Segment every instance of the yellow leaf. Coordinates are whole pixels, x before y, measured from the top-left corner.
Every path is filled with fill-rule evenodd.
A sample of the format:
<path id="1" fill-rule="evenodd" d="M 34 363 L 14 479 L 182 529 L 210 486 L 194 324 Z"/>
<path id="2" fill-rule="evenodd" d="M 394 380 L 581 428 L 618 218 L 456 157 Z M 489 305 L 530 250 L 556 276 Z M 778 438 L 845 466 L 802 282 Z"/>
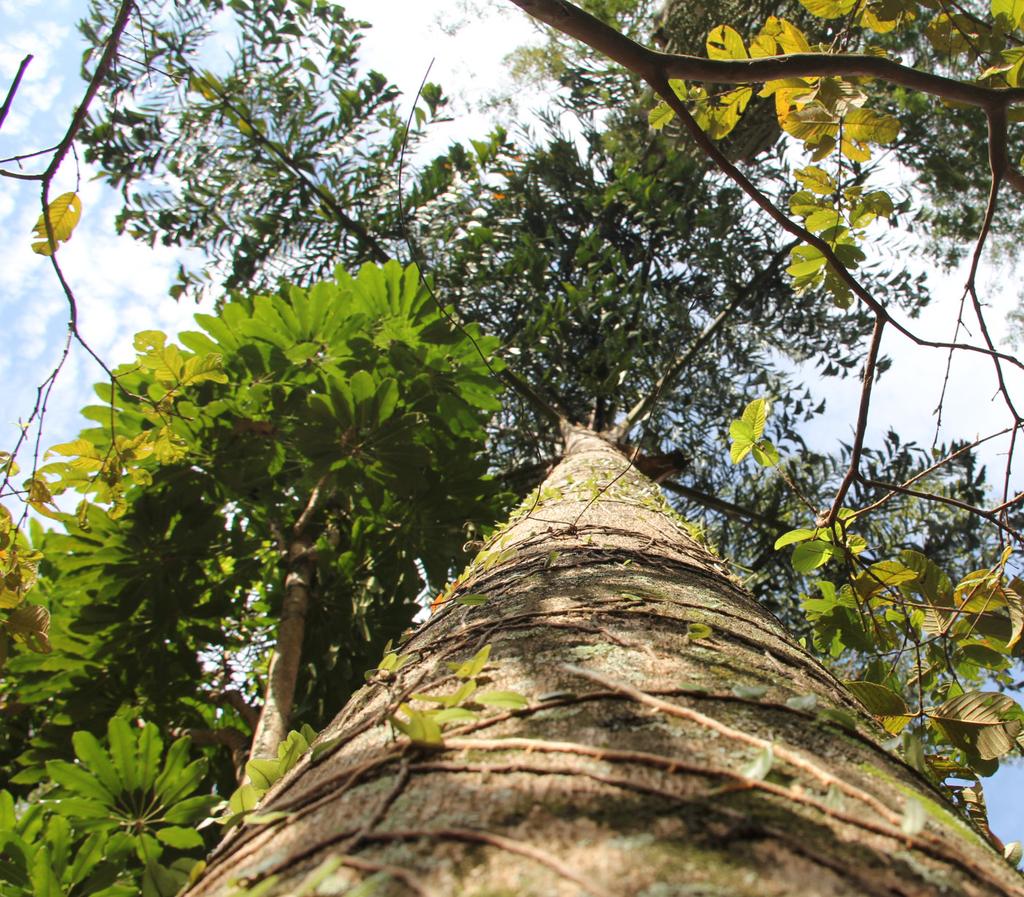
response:
<path id="1" fill-rule="evenodd" d="M 774 38 L 784 54 L 813 52 L 812 48 L 804 35 L 798 28 L 788 21 L 771 15 L 762 29 L 762 33 Z"/>
<path id="2" fill-rule="evenodd" d="M 74 192 L 68 192 L 57 197 L 49 203 L 46 216 L 49 220 L 53 239 L 53 246 L 49 242 L 44 215 L 40 215 L 33 232 L 38 241 L 32 243 L 32 250 L 38 254 L 50 256 L 59 245 L 68 240 L 80 219 L 82 208 L 81 200 Z"/>
<path id="3" fill-rule="evenodd" d="M 752 58 L 761 58 L 776 55 L 776 42 L 774 38 L 762 32 L 751 39 L 749 51 Z"/>
<path id="4" fill-rule="evenodd" d="M 849 13 L 856 4 L 857 0 L 800 0 L 801 4 L 813 15 L 820 18 L 829 19 L 838 18 Z"/>
<path id="5" fill-rule="evenodd" d="M 737 31 L 727 25 L 720 25 L 710 30 L 706 43 L 707 56 L 712 59 L 744 59 L 749 58 L 742 38 Z"/>

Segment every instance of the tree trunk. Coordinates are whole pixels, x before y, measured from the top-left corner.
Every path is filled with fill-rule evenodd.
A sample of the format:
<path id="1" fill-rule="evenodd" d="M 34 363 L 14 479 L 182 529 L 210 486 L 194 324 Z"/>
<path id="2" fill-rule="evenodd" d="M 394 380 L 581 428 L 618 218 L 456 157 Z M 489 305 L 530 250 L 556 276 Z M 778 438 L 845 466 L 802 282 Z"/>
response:
<path id="1" fill-rule="evenodd" d="M 467 570 L 454 596 L 486 595 L 487 603 L 468 607 L 451 600 L 400 649 L 418 659 L 360 691 L 324 733 L 319 757 L 308 757 L 265 798 L 259 812 L 286 811 L 277 821 L 245 826 L 225 839 L 189 895 L 214 895 L 267 882 L 260 894 L 339 894 L 372 873 L 380 876 L 375 895 L 641 895 L 645 897 L 769 895 L 1022 895 L 1021 877 L 918 773 L 880 746 L 887 737 L 839 682 L 797 645 L 669 510 L 660 491 L 596 434 L 576 429 L 568 434 L 565 458 Z M 460 684 L 445 663 L 465 661 L 489 643 L 493 651 L 477 682 L 481 689 L 519 692 L 530 700 L 523 710 L 484 709 L 475 722 L 448 723 L 442 745 L 423 746 L 393 732 L 386 719 L 413 693 L 449 694 Z"/>
<path id="2" fill-rule="evenodd" d="M 305 624 L 310 602 L 310 591 L 316 567 L 312 553 L 313 541 L 305 535 L 299 535 L 289 544 L 282 607 L 274 653 L 269 664 L 264 701 L 253 736 L 249 755 L 250 759 L 276 757 L 278 746 L 288 733 L 305 632 Z"/>

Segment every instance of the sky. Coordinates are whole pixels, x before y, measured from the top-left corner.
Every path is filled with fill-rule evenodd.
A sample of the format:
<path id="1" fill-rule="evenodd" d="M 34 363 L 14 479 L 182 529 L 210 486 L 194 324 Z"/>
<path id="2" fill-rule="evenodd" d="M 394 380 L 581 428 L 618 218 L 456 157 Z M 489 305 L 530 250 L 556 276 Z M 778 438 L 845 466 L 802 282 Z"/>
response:
<path id="1" fill-rule="evenodd" d="M 521 115 L 542 103 L 542 97 L 515 88 L 502 60 L 512 49 L 536 38 L 536 30 L 520 11 L 496 0 L 350 0 L 347 11 L 374 24 L 365 34 L 362 62 L 387 74 L 411 98 L 432 60 L 431 80 L 441 83 L 454 101 L 456 122 L 436 129 L 437 145 L 487 132 L 499 113 L 486 105 L 491 96 L 515 91 Z M 196 305 L 176 303 L 166 294 L 184 254 L 175 248 L 145 246 L 114 231 L 119 197 L 83 163 L 79 191 L 83 206 L 83 220 L 58 257 L 78 300 L 81 333 L 110 366 L 130 359 L 132 334 L 145 328 L 174 333 L 191 327 Z M 34 405 L 36 390 L 58 359 L 67 323 L 67 303 L 45 258 L 30 252 L 30 231 L 39 214 L 38 184 L 0 178 L 0 330 L 5 338 L 0 360 L 0 450 L 9 448 Z M 84 86 L 78 75 L 82 46 L 74 24 L 86 11 L 80 0 L 0 0 L 0 92 L 5 91 L 26 52 L 34 56 L 0 137 L 0 158 L 51 146 L 61 138 Z M 884 346 L 895 362 L 876 387 L 868 437 L 878 439 L 893 424 L 903 436 L 930 446 L 945 361 L 943 352 L 917 350 L 890 336 Z M 995 380 L 990 361 L 960 356 L 954 360 L 953 389 L 947 397 L 942 438 L 972 438 L 1003 426 L 1004 411 L 995 397 Z M 83 424 L 77 411 L 92 399 L 90 385 L 103 377 L 100 368 L 77 347 L 66 361 L 49 402 L 42 445 L 71 440 Z M 950 339 L 965 272 L 941 273 L 912 246 L 903 246 L 892 261 L 907 261 L 914 270 L 930 271 L 934 303 L 912 327 L 924 336 Z M 850 439 L 860 385 L 855 379 L 811 383 L 828 400 L 829 414 L 809 427 L 808 440 L 814 448 L 832 449 L 837 439 Z M 1005 766 L 985 788 L 995 831 L 1006 840 L 1024 840 L 1024 767 Z M 981 280 L 994 337 L 1006 345 L 1006 314 L 1021 298 L 1016 273 L 986 265 Z M 69 157 L 50 195 L 76 189 L 76 166 Z M 983 450 L 984 461 L 1001 469 L 1006 442 L 993 442 Z M 1024 407 L 1024 377 L 1011 374 L 1011 387 Z M 1012 477 L 1016 491 L 1024 488 L 1020 464 Z"/>

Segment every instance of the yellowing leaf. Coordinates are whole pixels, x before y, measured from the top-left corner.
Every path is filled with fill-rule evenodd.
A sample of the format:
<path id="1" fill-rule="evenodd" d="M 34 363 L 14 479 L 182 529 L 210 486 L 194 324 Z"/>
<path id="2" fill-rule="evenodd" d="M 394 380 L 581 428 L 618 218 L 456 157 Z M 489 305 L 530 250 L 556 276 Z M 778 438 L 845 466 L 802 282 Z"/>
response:
<path id="1" fill-rule="evenodd" d="M 859 0 L 800 0 L 801 4 L 814 16 L 825 19 L 834 19 L 848 14 Z"/>
<path id="2" fill-rule="evenodd" d="M 675 113 L 666 102 L 660 101 L 648 114 L 648 124 L 655 130 L 660 130 L 675 117 Z"/>
<path id="3" fill-rule="evenodd" d="M 784 54 L 813 52 L 811 46 L 802 32 L 787 20 L 770 16 L 761 32 L 774 38 Z"/>
<path id="4" fill-rule="evenodd" d="M 750 42 L 749 53 L 752 58 L 761 58 L 775 55 L 777 45 L 774 38 L 762 32 L 755 36 Z"/>
<path id="5" fill-rule="evenodd" d="M 32 250 L 38 254 L 50 256 L 60 244 L 70 239 L 71 235 L 81 216 L 82 206 L 80 198 L 73 191 L 59 195 L 49 203 L 46 218 L 42 213 L 32 231 L 38 240 L 32 243 Z M 52 232 L 53 246 L 49 240 L 46 227 L 46 220 L 48 218 Z"/>
<path id="6" fill-rule="evenodd" d="M 993 17 L 998 19 L 1002 17 L 1011 29 L 1019 27 L 1024 19 L 1024 0 L 991 0 L 991 10 Z"/>
<path id="7" fill-rule="evenodd" d="M 710 31 L 706 43 L 708 57 L 712 59 L 744 59 L 749 58 L 742 38 L 737 31 L 727 25 L 719 25 Z"/>
<path id="8" fill-rule="evenodd" d="M 847 680 L 844 684 L 861 702 L 869 712 L 876 716 L 900 716 L 908 714 L 909 710 L 903 698 L 895 692 L 885 686 L 867 681 L 851 681 Z"/>
<path id="9" fill-rule="evenodd" d="M 808 166 L 795 172 L 795 177 L 806 189 L 818 195 L 827 196 L 833 194 L 836 190 L 836 184 L 833 178 L 824 170 L 816 166 Z"/>
<path id="10" fill-rule="evenodd" d="M 758 398 L 749 402 L 740 418 L 751 426 L 753 439 L 760 439 L 763 434 L 767 419 L 769 409 L 769 405 L 766 399 L 762 398 Z"/>
<path id="11" fill-rule="evenodd" d="M 861 143 L 871 143 L 883 145 L 893 142 L 898 135 L 901 127 L 899 120 L 890 115 L 877 113 L 869 109 L 856 108 L 849 111 L 843 120 L 843 138 Z"/>

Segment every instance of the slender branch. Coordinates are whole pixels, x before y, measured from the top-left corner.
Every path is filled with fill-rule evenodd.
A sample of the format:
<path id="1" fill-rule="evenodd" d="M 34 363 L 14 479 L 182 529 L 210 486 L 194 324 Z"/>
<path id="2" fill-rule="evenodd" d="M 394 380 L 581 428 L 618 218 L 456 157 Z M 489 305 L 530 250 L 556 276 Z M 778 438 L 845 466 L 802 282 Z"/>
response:
<path id="1" fill-rule="evenodd" d="M 362 223 L 352 218 L 338 203 L 332 194 L 321 184 L 310 178 L 291 155 L 280 144 L 268 139 L 244 111 L 235 106 L 226 95 L 217 90 L 216 86 L 210 85 L 223 106 L 229 110 L 248 126 L 250 138 L 285 164 L 295 177 L 313 190 L 319 199 L 341 225 L 352 234 L 368 251 L 373 260 L 378 263 L 386 262 L 390 257 L 384 248 Z"/>
<path id="2" fill-rule="evenodd" d="M 949 505 L 971 513 L 989 521 L 1020 544 L 1024 545 L 1024 535 L 1000 520 L 997 511 L 992 511 L 972 505 L 967 502 L 949 496 L 921 491 L 896 484 L 879 481 L 857 474 L 857 481 L 869 486 L 915 497 L 925 500 Z"/>
<path id="3" fill-rule="evenodd" d="M 122 0 L 115 19 L 103 53 L 91 77 L 84 97 L 74 114 L 67 130 L 42 177 L 47 182 L 55 175 L 85 120 L 91 103 L 112 66 L 117 53 L 121 37 L 127 27 L 131 12 L 134 8 L 134 0 Z"/>
<path id="4" fill-rule="evenodd" d="M 631 429 L 648 414 L 663 390 L 672 385 L 693 360 L 700 351 L 717 333 L 725 322 L 737 308 L 744 294 L 740 294 L 710 322 L 685 351 L 672 362 L 657 381 L 652 389 L 629 410 L 622 422 L 609 431 L 610 438 L 616 442 L 623 440 Z"/>
<path id="5" fill-rule="evenodd" d="M 564 423 L 570 421 L 569 415 L 556 403 L 543 396 L 538 390 L 522 377 L 510 368 L 506 367 L 499 374 L 500 378 L 514 391 L 520 395 L 539 412 L 559 427 Z"/>
<path id="6" fill-rule="evenodd" d="M 24 74 L 28 66 L 34 57 L 32 54 L 28 54 L 22 59 L 3 103 L 0 107 L 0 127 L 1 129 L 8 114 Z"/>
<path id="7" fill-rule="evenodd" d="M 909 478 L 901 484 L 901 488 L 907 488 L 927 476 L 964 454 L 993 439 L 1011 432 L 1013 428 L 1009 427 L 969 443 L 949 453 L 928 467 Z M 897 495 L 899 491 L 891 491 L 873 503 L 857 510 L 854 516 L 862 516 L 877 509 L 885 504 Z M 994 513 L 1002 508 L 994 508 Z"/>
<path id="8" fill-rule="evenodd" d="M 312 489 L 309 498 L 305 507 L 296 521 L 293 527 L 293 534 L 297 537 L 302 536 L 310 520 L 317 509 L 322 499 L 323 492 L 329 478 L 329 474 L 324 474 Z"/>
<path id="9" fill-rule="evenodd" d="M 662 487 L 681 496 L 734 519 L 750 520 L 781 532 L 789 529 L 790 525 L 775 517 L 762 514 L 672 480 L 666 480 L 661 482 Z"/>
<path id="10" fill-rule="evenodd" d="M 232 689 L 228 689 L 214 692 L 209 695 L 214 702 L 226 705 L 234 709 L 250 728 L 254 730 L 259 720 L 259 710 L 248 703 L 243 695 L 239 691 Z"/>
<path id="11" fill-rule="evenodd" d="M 623 440 L 635 424 L 647 414 L 664 388 L 671 386 L 689 365 L 699 352 L 717 333 L 727 319 L 763 280 L 771 276 L 788 253 L 797 245 L 799 241 L 791 241 L 776 252 L 766 265 L 750 280 L 719 315 L 703 330 L 689 347 L 668 366 L 652 389 L 628 411 L 623 421 L 609 431 L 610 438 L 617 442 Z"/>
<path id="12" fill-rule="evenodd" d="M 832 505 L 823 522 L 823 526 L 830 527 L 836 522 L 845 497 L 858 475 L 864 440 L 866 432 L 876 368 L 885 322 L 880 318 L 876 318 L 868 354 L 865 360 L 860 403 L 853 446 L 847 471 L 834 498 Z"/>

